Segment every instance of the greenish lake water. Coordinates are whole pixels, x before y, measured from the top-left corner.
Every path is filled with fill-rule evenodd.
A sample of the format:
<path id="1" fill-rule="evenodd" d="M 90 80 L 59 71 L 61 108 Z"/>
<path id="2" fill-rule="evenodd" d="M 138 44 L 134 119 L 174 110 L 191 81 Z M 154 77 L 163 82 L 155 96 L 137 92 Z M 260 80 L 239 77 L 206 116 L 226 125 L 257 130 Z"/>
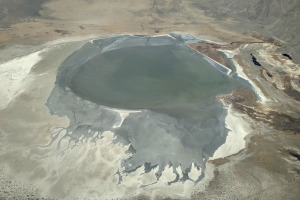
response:
<path id="1" fill-rule="evenodd" d="M 244 87 L 243 83 L 232 78 L 216 69 L 201 56 L 184 47 L 173 45 L 164 45 L 162 46 L 142 46 L 123 48 L 105 52 L 94 57 L 80 67 L 69 79 L 69 86 L 77 95 L 101 105 L 118 108 L 131 109 L 149 109 L 177 115 L 197 112 L 210 105 L 216 102 L 216 95 L 230 92 L 233 88 Z"/>

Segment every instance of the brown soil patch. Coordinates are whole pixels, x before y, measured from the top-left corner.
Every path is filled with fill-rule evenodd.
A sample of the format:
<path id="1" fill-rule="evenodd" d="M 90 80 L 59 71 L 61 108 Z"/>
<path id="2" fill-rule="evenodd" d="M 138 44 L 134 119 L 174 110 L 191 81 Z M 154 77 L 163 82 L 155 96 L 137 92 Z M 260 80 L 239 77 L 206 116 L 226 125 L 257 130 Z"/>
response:
<path id="1" fill-rule="evenodd" d="M 188 44 L 191 48 L 201 53 L 210 58 L 227 67 L 230 67 L 227 64 L 227 63 L 218 50 L 219 49 L 221 48 L 221 45 L 210 43 L 200 43 L 196 44 Z"/>
<path id="2" fill-rule="evenodd" d="M 288 95 L 294 99 L 298 101 L 300 101 L 300 92 L 294 89 L 291 84 L 291 78 L 289 76 L 285 76 L 283 77 L 284 87 L 286 89 L 282 90 Z M 300 127 L 300 124 L 299 125 Z"/>
<path id="3" fill-rule="evenodd" d="M 266 109 L 262 104 L 255 102 L 254 95 L 250 92 L 244 89 L 238 89 L 227 95 L 218 96 L 218 99 L 222 101 L 225 105 L 232 105 L 234 109 L 238 111 L 246 114 L 257 121 L 262 122 L 275 129 L 283 131 L 288 131 L 296 134 L 300 134 L 300 117 L 298 118 L 293 117 L 287 114 L 278 112 L 278 111 Z"/>

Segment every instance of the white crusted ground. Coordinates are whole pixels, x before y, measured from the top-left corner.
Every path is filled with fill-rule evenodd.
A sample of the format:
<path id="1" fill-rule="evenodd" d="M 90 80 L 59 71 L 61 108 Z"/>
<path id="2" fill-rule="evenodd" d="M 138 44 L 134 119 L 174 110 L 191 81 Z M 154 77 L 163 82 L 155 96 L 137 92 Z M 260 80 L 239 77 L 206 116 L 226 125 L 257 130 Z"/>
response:
<path id="1" fill-rule="evenodd" d="M 242 115 L 238 114 L 232 110 L 229 106 L 227 115 L 225 119 L 226 126 L 229 130 L 228 135 L 226 139 L 226 141 L 222 146 L 217 149 L 212 158 L 210 158 L 211 160 L 221 158 L 223 158 L 233 154 L 237 153 L 246 147 L 246 144 L 245 137 L 252 132 L 251 126 L 245 120 Z"/>

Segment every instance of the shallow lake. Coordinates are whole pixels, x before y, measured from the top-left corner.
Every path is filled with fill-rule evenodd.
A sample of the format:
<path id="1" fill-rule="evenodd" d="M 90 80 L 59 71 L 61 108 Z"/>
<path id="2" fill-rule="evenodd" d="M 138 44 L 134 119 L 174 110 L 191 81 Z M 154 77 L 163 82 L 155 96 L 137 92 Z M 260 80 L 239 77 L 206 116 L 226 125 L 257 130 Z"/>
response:
<path id="1" fill-rule="evenodd" d="M 130 36 L 126 35 L 97 40 L 88 43 L 65 60 L 58 70 L 56 84 L 48 100 L 47 105 L 52 113 L 61 116 L 68 116 L 70 123 L 66 135 L 70 141 L 77 141 L 83 138 L 93 138 L 95 134 L 100 134 L 105 131 L 112 131 L 116 136 L 114 142 L 130 146 L 128 153 L 133 155 L 123 161 L 124 172 L 129 173 L 144 165 L 146 172 L 159 165 L 159 170 L 156 172 L 158 179 L 166 166 L 171 165 L 174 169 L 180 166 L 183 174 L 182 180 L 187 180 L 189 171 L 192 163 L 204 170 L 206 160 L 225 142 L 228 131 L 225 122 L 227 111 L 216 98 L 217 95 L 229 93 L 236 88 L 251 88 L 244 81 L 234 76 L 228 75 L 227 70 L 196 52 L 187 46 L 182 38 L 176 38 L 168 36 L 151 37 L 147 36 Z M 131 113 L 122 121 L 118 112 L 111 110 L 112 108 L 140 110 L 136 113 Z M 177 175 L 175 182 L 180 180 Z M 197 179 L 201 180 L 202 176 Z"/>
<path id="2" fill-rule="evenodd" d="M 179 116 L 182 114 L 195 114 L 204 109 L 217 103 L 216 95 L 230 92 L 232 89 L 246 86 L 242 82 L 228 76 L 215 68 L 200 55 L 187 47 L 187 46 L 172 45 L 148 46 L 137 46 L 118 49 L 105 52 L 93 57 L 85 63 L 75 72 L 69 78 L 69 86 L 77 95 L 101 105 L 117 108 L 134 109 L 151 109 L 156 111 Z"/>

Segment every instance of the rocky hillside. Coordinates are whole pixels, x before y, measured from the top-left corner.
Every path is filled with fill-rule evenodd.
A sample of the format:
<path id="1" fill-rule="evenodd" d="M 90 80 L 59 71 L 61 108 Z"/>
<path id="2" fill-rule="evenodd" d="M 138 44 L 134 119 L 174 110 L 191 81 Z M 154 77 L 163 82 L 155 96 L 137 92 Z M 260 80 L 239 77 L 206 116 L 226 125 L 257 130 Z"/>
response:
<path id="1" fill-rule="evenodd" d="M 222 21 L 225 19 L 232 18 L 236 21 L 241 23 L 236 24 L 236 28 L 245 30 L 246 31 L 257 31 L 265 36 L 275 38 L 288 47 L 288 51 L 295 55 L 300 52 L 300 4 L 300 0 L 220 0 L 216 1 L 202 0 L 191 0 L 192 4 L 200 9 L 205 10 L 207 14 Z M 296 61 L 300 63 L 300 58 L 295 57 Z"/>

